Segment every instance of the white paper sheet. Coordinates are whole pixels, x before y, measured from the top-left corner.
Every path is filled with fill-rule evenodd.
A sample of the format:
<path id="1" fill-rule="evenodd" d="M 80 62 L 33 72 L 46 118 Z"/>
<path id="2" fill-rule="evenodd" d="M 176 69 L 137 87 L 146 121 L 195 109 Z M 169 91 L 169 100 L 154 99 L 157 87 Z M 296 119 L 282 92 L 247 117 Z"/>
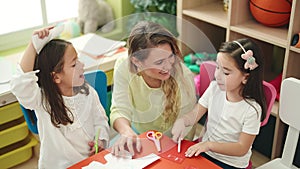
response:
<path id="1" fill-rule="evenodd" d="M 154 154 L 153 153 L 148 155 L 141 158 L 133 159 L 124 158 L 116 157 L 110 153 L 104 156 L 107 162 L 106 164 L 103 164 L 97 161 L 93 161 L 87 166 L 81 168 L 84 169 L 116 169 L 120 168 L 125 169 L 141 169 L 147 166 L 160 158 L 158 155 Z"/>

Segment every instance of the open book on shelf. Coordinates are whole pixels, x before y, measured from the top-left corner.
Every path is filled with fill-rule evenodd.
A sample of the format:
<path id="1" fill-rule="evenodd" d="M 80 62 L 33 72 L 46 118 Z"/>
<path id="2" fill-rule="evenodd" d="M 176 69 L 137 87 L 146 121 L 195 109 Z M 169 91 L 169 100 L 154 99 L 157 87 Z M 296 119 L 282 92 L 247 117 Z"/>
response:
<path id="1" fill-rule="evenodd" d="M 105 38 L 93 33 L 89 33 L 78 37 L 70 40 L 70 41 L 78 52 L 86 55 L 89 56 L 94 59 L 98 59 L 101 58 L 105 56 L 110 56 L 117 52 L 120 48 L 122 48 L 126 45 L 126 41 L 117 41 Z"/>

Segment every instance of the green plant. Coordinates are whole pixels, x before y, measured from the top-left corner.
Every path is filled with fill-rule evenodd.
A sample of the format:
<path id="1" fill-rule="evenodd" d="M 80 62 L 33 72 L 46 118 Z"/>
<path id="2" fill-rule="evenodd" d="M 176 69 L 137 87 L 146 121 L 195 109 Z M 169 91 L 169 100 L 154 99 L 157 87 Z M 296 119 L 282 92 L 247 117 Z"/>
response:
<path id="1" fill-rule="evenodd" d="M 176 15 L 176 0 L 130 0 L 131 4 L 133 4 L 135 9 L 136 9 L 136 12 L 158 12 L 167 13 L 172 15 Z"/>
<path id="2" fill-rule="evenodd" d="M 176 36 L 178 36 L 178 33 L 176 27 L 176 0 L 130 0 L 131 4 L 134 6 L 135 10 L 135 14 L 131 16 L 128 23 L 127 24 L 127 30 L 131 30 L 132 27 L 138 22 L 142 20 L 152 21 L 153 22 L 158 23 L 164 26 Z"/>

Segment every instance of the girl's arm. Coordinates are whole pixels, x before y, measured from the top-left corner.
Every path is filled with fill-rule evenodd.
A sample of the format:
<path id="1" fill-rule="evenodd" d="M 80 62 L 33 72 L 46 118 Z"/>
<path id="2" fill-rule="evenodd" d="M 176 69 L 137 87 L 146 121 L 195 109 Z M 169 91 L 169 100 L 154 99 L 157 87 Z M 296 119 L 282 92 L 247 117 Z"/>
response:
<path id="1" fill-rule="evenodd" d="M 27 47 L 25 51 L 21 60 L 20 65 L 24 73 L 31 71 L 33 71 L 34 63 L 35 63 L 36 53 L 37 53 L 31 40 Z M 42 39 L 48 36 L 49 34 L 49 30 L 50 30 L 54 27 L 47 27 L 49 28 L 45 28 L 38 30 L 34 31 L 33 35 L 37 35 L 38 37 L 38 38 Z"/>
<path id="2" fill-rule="evenodd" d="M 249 150 L 253 143 L 256 136 L 257 135 L 252 135 L 244 133 L 241 133 L 239 138 L 238 142 L 227 143 L 213 142 L 201 142 L 192 146 L 186 151 L 185 155 L 189 157 L 194 156 L 192 155 L 198 156 L 200 153 L 210 151 L 215 152 L 221 154 L 232 156 L 244 156 Z"/>
<path id="3" fill-rule="evenodd" d="M 198 122 L 201 118 L 207 111 L 207 108 L 204 107 L 200 104 L 198 102 L 190 113 L 184 115 L 183 118 L 185 126 L 191 126 Z"/>

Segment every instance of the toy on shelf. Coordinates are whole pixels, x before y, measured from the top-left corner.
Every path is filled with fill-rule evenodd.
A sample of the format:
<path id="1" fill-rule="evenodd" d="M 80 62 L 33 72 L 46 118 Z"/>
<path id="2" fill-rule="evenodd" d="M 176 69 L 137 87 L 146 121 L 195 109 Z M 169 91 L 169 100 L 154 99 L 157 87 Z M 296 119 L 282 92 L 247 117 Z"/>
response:
<path id="1" fill-rule="evenodd" d="M 87 33 L 92 33 L 97 31 L 100 26 L 100 31 L 104 33 L 110 32 L 115 27 L 115 23 L 111 21 L 115 20 L 114 19 L 114 16 L 112 8 L 105 0 L 79 0 L 78 9 L 78 22 L 80 26 L 82 33 L 86 34 Z"/>
<path id="2" fill-rule="evenodd" d="M 199 73 L 200 71 L 200 66 L 202 62 L 207 61 L 215 61 L 216 59 L 217 54 L 211 54 L 204 52 L 202 53 L 191 53 L 185 56 L 184 57 L 184 62 L 187 67 L 193 72 L 195 73 Z"/>
<path id="3" fill-rule="evenodd" d="M 280 74 L 274 79 L 269 82 L 271 84 L 275 87 L 277 93 L 276 98 L 277 101 L 279 101 L 280 95 L 280 91 L 282 79 L 282 73 Z"/>
<path id="4" fill-rule="evenodd" d="M 58 38 L 67 40 L 73 38 L 77 37 L 81 35 L 81 30 L 79 25 L 76 21 L 72 20 L 66 20 L 66 21 L 59 23 L 57 26 L 63 25 L 64 29 L 63 30 L 60 34 Z"/>
<path id="5" fill-rule="evenodd" d="M 250 0 L 250 10 L 253 16 L 257 21 L 266 26 L 273 27 L 279 27 L 285 25 L 289 23 L 290 16 L 292 3 L 292 0 L 275 0 L 277 1 L 271 0 Z"/>

